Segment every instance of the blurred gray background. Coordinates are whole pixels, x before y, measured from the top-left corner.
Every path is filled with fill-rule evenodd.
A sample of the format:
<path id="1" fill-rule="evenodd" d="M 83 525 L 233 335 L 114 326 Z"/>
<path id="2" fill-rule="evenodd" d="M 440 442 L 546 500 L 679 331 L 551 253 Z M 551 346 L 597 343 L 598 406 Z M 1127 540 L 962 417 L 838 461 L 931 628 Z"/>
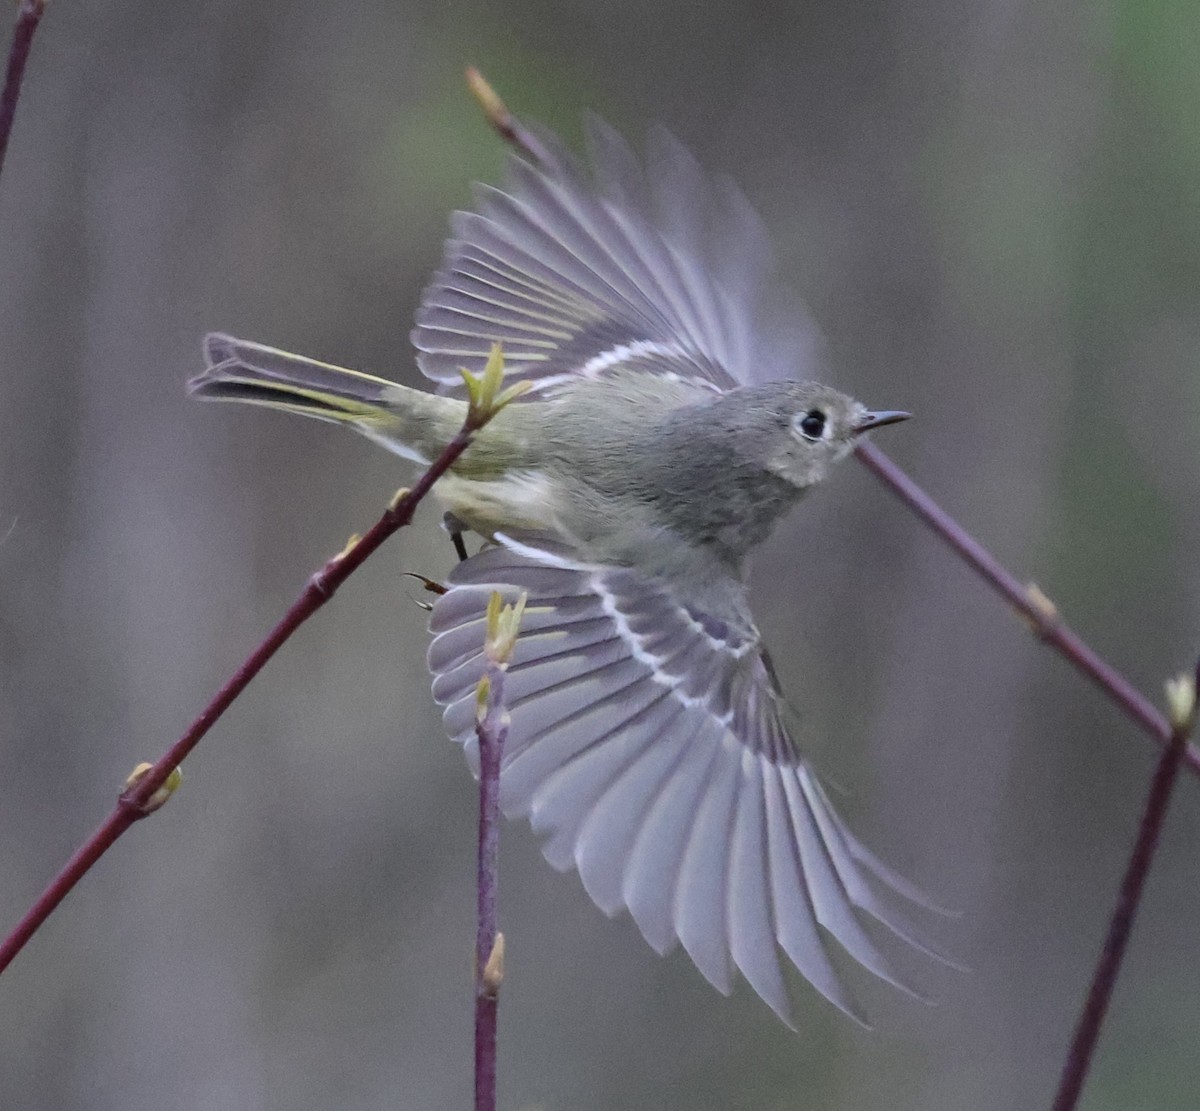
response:
<path id="1" fill-rule="evenodd" d="M 188 402 L 182 384 L 200 365 L 200 336 L 216 328 L 415 382 L 407 330 L 453 208 L 469 204 L 471 181 L 501 179 L 504 153 L 462 86 L 463 65 L 477 63 L 518 111 L 579 142 L 581 113 L 592 108 L 637 140 L 661 120 L 713 170 L 734 172 L 773 230 L 784 278 L 822 324 L 834 381 L 873 404 L 919 415 L 879 441 L 1019 575 L 1038 581 L 1092 643 L 1154 697 L 1200 647 L 1200 203 L 1200 7 L 1162 0 L 1097 3 L 594 3 L 259 2 L 51 4 L 38 38 L 0 192 L 0 924 L 5 931 L 102 816 L 134 763 L 159 756 L 327 556 L 367 525 L 410 472 L 363 440 L 285 416 Z M 934 928 L 972 973 L 904 963 L 941 1004 L 930 1008 L 847 970 L 877 1029 L 864 1033 L 797 982 L 800 1033 L 787 1032 L 745 986 L 721 998 L 680 953 L 658 960 L 629 923 L 596 912 L 574 876 L 552 872 L 524 824 L 505 826 L 501 900 L 511 959 L 502 1002 L 502 1104 L 506 1109 L 998 1109 L 1047 1106 L 1143 799 L 1154 751 L 1132 727 L 1050 653 L 858 466 L 850 464 L 768 544 L 754 568 L 758 611 L 814 756 L 864 840 L 964 917 Z M 445 738 L 426 686 L 424 621 L 400 572 L 445 573 L 452 553 L 429 506 L 280 655 L 187 763 L 183 791 L 104 859 L 0 981 L 0 1103 L 10 1109 L 465 1108 L 470 1099 L 474 790 L 460 754 Z M 1183 779 L 1087 1094 L 1087 1108 L 1192 1108 L 1198 1091 L 1200 783 Z"/>

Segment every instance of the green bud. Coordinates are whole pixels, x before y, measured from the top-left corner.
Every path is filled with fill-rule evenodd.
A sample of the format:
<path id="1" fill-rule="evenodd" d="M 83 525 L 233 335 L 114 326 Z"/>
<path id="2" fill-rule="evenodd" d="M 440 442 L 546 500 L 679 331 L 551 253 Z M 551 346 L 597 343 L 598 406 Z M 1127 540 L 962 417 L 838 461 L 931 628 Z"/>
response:
<path id="1" fill-rule="evenodd" d="M 1196 710 L 1196 693 L 1195 680 L 1192 675 L 1183 675 L 1166 681 L 1165 687 L 1169 716 L 1173 729 L 1190 732 L 1194 725 Z"/>

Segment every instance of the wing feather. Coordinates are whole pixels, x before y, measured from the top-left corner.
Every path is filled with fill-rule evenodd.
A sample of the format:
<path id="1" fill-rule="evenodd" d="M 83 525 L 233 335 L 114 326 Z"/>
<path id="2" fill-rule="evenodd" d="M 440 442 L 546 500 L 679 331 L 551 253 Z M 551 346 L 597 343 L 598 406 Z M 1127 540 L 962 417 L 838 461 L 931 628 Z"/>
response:
<path id="1" fill-rule="evenodd" d="M 546 776 L 534 795 L 529 814 L 534 831 L 551 831 L 544 847 L 547 858 L 562 869 L 575 865 L 577 848 L 583 826 L 604 794 L 630 764 L 635 763 L 656 740 L 662 723 L 671 710 L 669 692 L 658 688 L 632 718 L 628 719 L 601 744 L 593 744 Z"/>
<path id="2" fill-rule="evenodd" d="M 859 922 L 839 877 L 834 869 L 816 821 L 808 806 L 796 776 L 783 776 L 783 785 L 799 849 L 801 865 L 812 900 L 816 921 L 831 934 L 854 959 L 881 978 L 895 986 L 914 994 L 898 977 Z"/>
<path id="3" fill-rule="evenodd" d="M 447 389 L 459 385 L 459 368 L 481 371 L 494 341 L 504 343 L 507 373 L 548 386 L 580 373 L 595 373 L 639 355 L 653 355 L 651 366 L 720 389 L 792 375 L 811 347 L 811 325 L 792 330 L 785 343 L 774 342 L 761 305 L 775 283 L 768 239 L 745 199 L 728 180 L 710 181 L 684 147 L 660 129 L 650 134 L 645 172 L 624 142 L 597 119 L 587 125 L 593 170 L 590 174 L 551 136 L 544 137 L 545 162 L 535 165 L 514 155 L 505 188 L 478 187 L 475 211 L 455 213 L 442 264 L 423 296 L 412 337 L 421 371 Z M 788 320 L 804 320 L 799 310 L 788 310 Z"/>
<path id="4" fill-rule="evenodd" d="M 739 784 L 738 761 L 730 759 L 726 757 L 717 759 L 697 805 L 691 830 L 676 882 L 674 911 L 675 931 L 681 943 L 704 976 L 724 995 L 732 991 L 732 967 L 728 931 L 728 896 L 730 843 L 735 814 L 734 805 Z M 718 744 L 726 744 L 724 736 Z"/>
<path id="5" fill-rule="evenodd" d="M 729 888 L 729 944 L 731 956 L 751 986 L 787 1025 L 794 1028 L 790 1002 L 778 958 L 773 920 L 774 910 L 769 884 L 769 860 L 766 841 L 765 797 L 762 787 L 759 757 L 747 750 L 742 751 L 739 770 L 739 791 L 732 834 Z"/>
<path id="6" fill-rule="evenodd" d="M 635 728 L 639 715 L 662 693 L 651 683 L 646 682 L 635 661 L 626 660 L 631 667 L 624 674 L 630 680 L 601 700 L 587 701 L 579 708 L 565 712 L 559 708 L 575 704 L 564 697 L 557 705 L 541 701 L 511 708 L 510 736 L 517 740 L 503 766 L 501 795 L 506 811 L 525 813 L 533 803 L 537 789 L 554 770 L 590 746 L 605 740 L 628 725 Z"/>
<path id="7" fill-rule="evenodd" d="M 762 769 L 768 830 L 768 863 L 772 900 L 775 910 L 776 938 L 794 965 L 816 989 L 835 1005 L 865 1026 L 868 1022 L 839 979 L 818 932 L 815 911 L 801 863 L 796 836 L 783 786 L 784 769 L 764 763 Z"/>
<path id="8" fill-rule="evenodd" d="M 606 914 L 613 915 L 625 905 L 624 891 L 635 841 L 653 802 L 661 792 L 664 783 L 687 751 L 689 719 L 684 706 L 667 694 L 666 708 L 648 745 L 609 787 L 588 815 L 580 829 L 576 851 L 576 863 L 587 892 Z"/>
<path id="9" fill-rule="evenodd" d="M 689 711 L 688 751 L 669 776 L 651 807 L 634 843 L 627 867 L 623 891 L 625 903 L 646 940 L 660 955 L 669 951 L 678 939 L 675 916 L 675 895 L 683 857 L 698 813 L 698 800 L 716 764 L 719 729 L 712 720 Z"/>
<path id="10" fill-rule="evenodd" d="M 429 660 L 447 728 L 478 768 L 474 691 L 483 671 L 484 613 L 493 590 L 508 599 L 528 593 L 526 612 L 506 678 L 506 704 L 512 721 L 501 773 L 501 802 L 507 814 L 528 814 L 535 829 L 546 834 L 544 853 L 557 868 L 576 867 L 592 899 L 609 915 L 626 907 L 649 943 L 661 953 L 680 940 L 701 972 L 722 992 L 731 991 L 735 967 L 786 1023 L 793 1020 L 779 950 L 825 997 L 861 1022 L 865 1020 L 839 978 L 827 951 L 824 932 L 869 971 L 911 993 L 858 919 L 859 911 L 874 918 L 893 936 L 936 955 L 885 897 L 891 890 L 908 899 L 915 893 L 857 843 L 840 822 L 787 732 L 770 670 L 749 615 L 735 608 L 719 616 L 699 609 L 672 584 L 627 569 L 590 565 L 548 538 L 521 535 L 459 564 L 432 612 Z"/>

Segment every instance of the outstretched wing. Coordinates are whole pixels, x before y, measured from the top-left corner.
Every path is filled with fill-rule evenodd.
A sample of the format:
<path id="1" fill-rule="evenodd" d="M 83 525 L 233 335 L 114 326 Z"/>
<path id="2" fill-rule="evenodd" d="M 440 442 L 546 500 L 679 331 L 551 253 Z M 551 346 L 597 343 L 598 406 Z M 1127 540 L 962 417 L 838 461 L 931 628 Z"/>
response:
<path id="1" fill-rule="evenodd" d="M 421 371 L 444 386 L 458 385 L 460 367 L 480 372 L 493 342 L 503 342 L 508 373 L 546 387 L 576 374 L 593 374 L 633 359 L 720 389 L 795 375 L 812 331 L 797 327 L 782 357 L 758 308 L 771 287 L 772 265 L 765 230 L 733 183 L 708 181 L 688 152 L 662 130 L 652 134 L 645 173 L 621 138 L 596 119 L 588 120 L 595 181 L 552 136 L 544 139 L 547 161 L 536 166 L 514 155 L 507 190 L 479 186 L 477 212 L 456 212 L 442 265 L 424 295 L 412 337 Z M 803 315 L 792 309 L 792 323 Z"/>
<path id="2" fill-rule="evenodd" d="M 724 994 L 731 990 L 734 965 L 783 1020 L 791 1024 L 789 1001 L 778 957 L 779 948 L 820 992 L 849 1014 L 865 1022 L 834 971 L 819 926 L 870 971 L 906 990 L 855 915 L 863 910 L 901 938 L 929 952 L 881 896 L 890 890 L 919 901 L 912 889 L 863 849 L 844 827 L 786 732 L 776 691 L 751 619 L 718 620 L 681 602 L 669 584 L 628 569 L 585 565 L 555 542 L 538 538 L 486 550 L 456 567 L 432 614 L 429 662 L 449 733 L 464 746 L 476 772 L 475 687 L 482 674 L 485 610 L 493 590 L 512 602 L 523 591 L 529 597 L 504 690 L 512 721 L 502 767 L 501 802 L 507 815 L 529 815 L 535 829 L 549 833 L 544 853 L 557 868 L 577 867 L 589 895 L 608 915 L 627 907 L 647 940 L 661 954 L 680 940 L 703 974 Z"/>

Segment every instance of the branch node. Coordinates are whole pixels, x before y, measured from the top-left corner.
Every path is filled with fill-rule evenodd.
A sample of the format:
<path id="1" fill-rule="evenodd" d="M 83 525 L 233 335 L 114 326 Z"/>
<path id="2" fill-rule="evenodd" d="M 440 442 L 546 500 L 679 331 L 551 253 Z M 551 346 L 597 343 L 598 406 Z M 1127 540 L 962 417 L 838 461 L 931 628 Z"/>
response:
<path id="1" fill-rule="evenodd" d="M 164 805 L 180 786 L 182 781 L 182 770 L 176 766 L 160 786 L 144 802 L 134 803 L 130 796 L 137 786 L 154 767 L 152 763 L 142 762 L 135 767 L 126 780 L 121 797 L 122 801 L 130 803 L 144 817 L 156 811 Z"/>
<path id="2" fill-rule="evenodd" d="M 511 658 L 527 599 L 527 593 L 523 592 L 514 604 L 504 605 L 499 592 L 493 592 L 489 600 L 486 618 L 485 654 L 487 659 L 502 669 L 506 668 Z"/>
<path id="3" fill-rule="evenodd" d="M 476 710 L 475 714 L 477 726 L 483 724 L 488 713 L 491 690 L 490 676 L 485 673 L 480 679 L 476 688 Z"/>
<path id="4" fill-rule="evenodd" d="M 355 532 L 349 538 L 341 550 L 325 563 L 323 567 L 312 575 L 309 580 L 309 587 L 318 594 L 326 602 L 332 598 L 337 588 L 337 584 L 333 576 L 343 562 L 352 554 L 362 541 L 362 536 Z"/>
<path id="5" fill-rule="evenodd" d="M 1056 605 L 1041 589 L 1036 583 L 1031 582 L 1025 585 L 1025 598 L 1028 608 L 1021 612 L 1034 635 L 1040 640 L 1045 641 L 1057 631 L 1060 624 L 1060 614 Z"/>
<path id="6" fill-rule="evenodd" d="M 531 388 L 531 383 L 523 381 L 501 391 L 504 379 L 504 362 L 502 345 L 496 341 L 492 346 L 482 374 L 476 377 L 465 368 L 459 369 L 467 390 L 469 407 L 465 428 L 473 433 L 481 428 L 513 400 Z"/>
<path id="7" fill-rule="evenodd" d="M 310 576 L 308 585 L 310 590 L 319 596 L 325 603 L 333 597 L 336 588 L 331 585 L 328 573 L 329 567 L 337 562 L 335 558 L 326 567 Z"/>
<path id="8" fill-rule="evenodd" d="M 505 976 L 505 964 L 506 944 L 503 932 L 497 932 L 492 948 L 481 974 L 481 985 L 483 993 L 487 998 L 496 999 Z"/>
<path id="9" fill-rule="evenodd" d="M 1191 674 L 1184 674 L 1166 681 L 1165 686 L 1169 717 L 1172 727 L 1178 733 L 1190 735 L 1194 728 L 1196 720 L 1196 677 Z"/>

